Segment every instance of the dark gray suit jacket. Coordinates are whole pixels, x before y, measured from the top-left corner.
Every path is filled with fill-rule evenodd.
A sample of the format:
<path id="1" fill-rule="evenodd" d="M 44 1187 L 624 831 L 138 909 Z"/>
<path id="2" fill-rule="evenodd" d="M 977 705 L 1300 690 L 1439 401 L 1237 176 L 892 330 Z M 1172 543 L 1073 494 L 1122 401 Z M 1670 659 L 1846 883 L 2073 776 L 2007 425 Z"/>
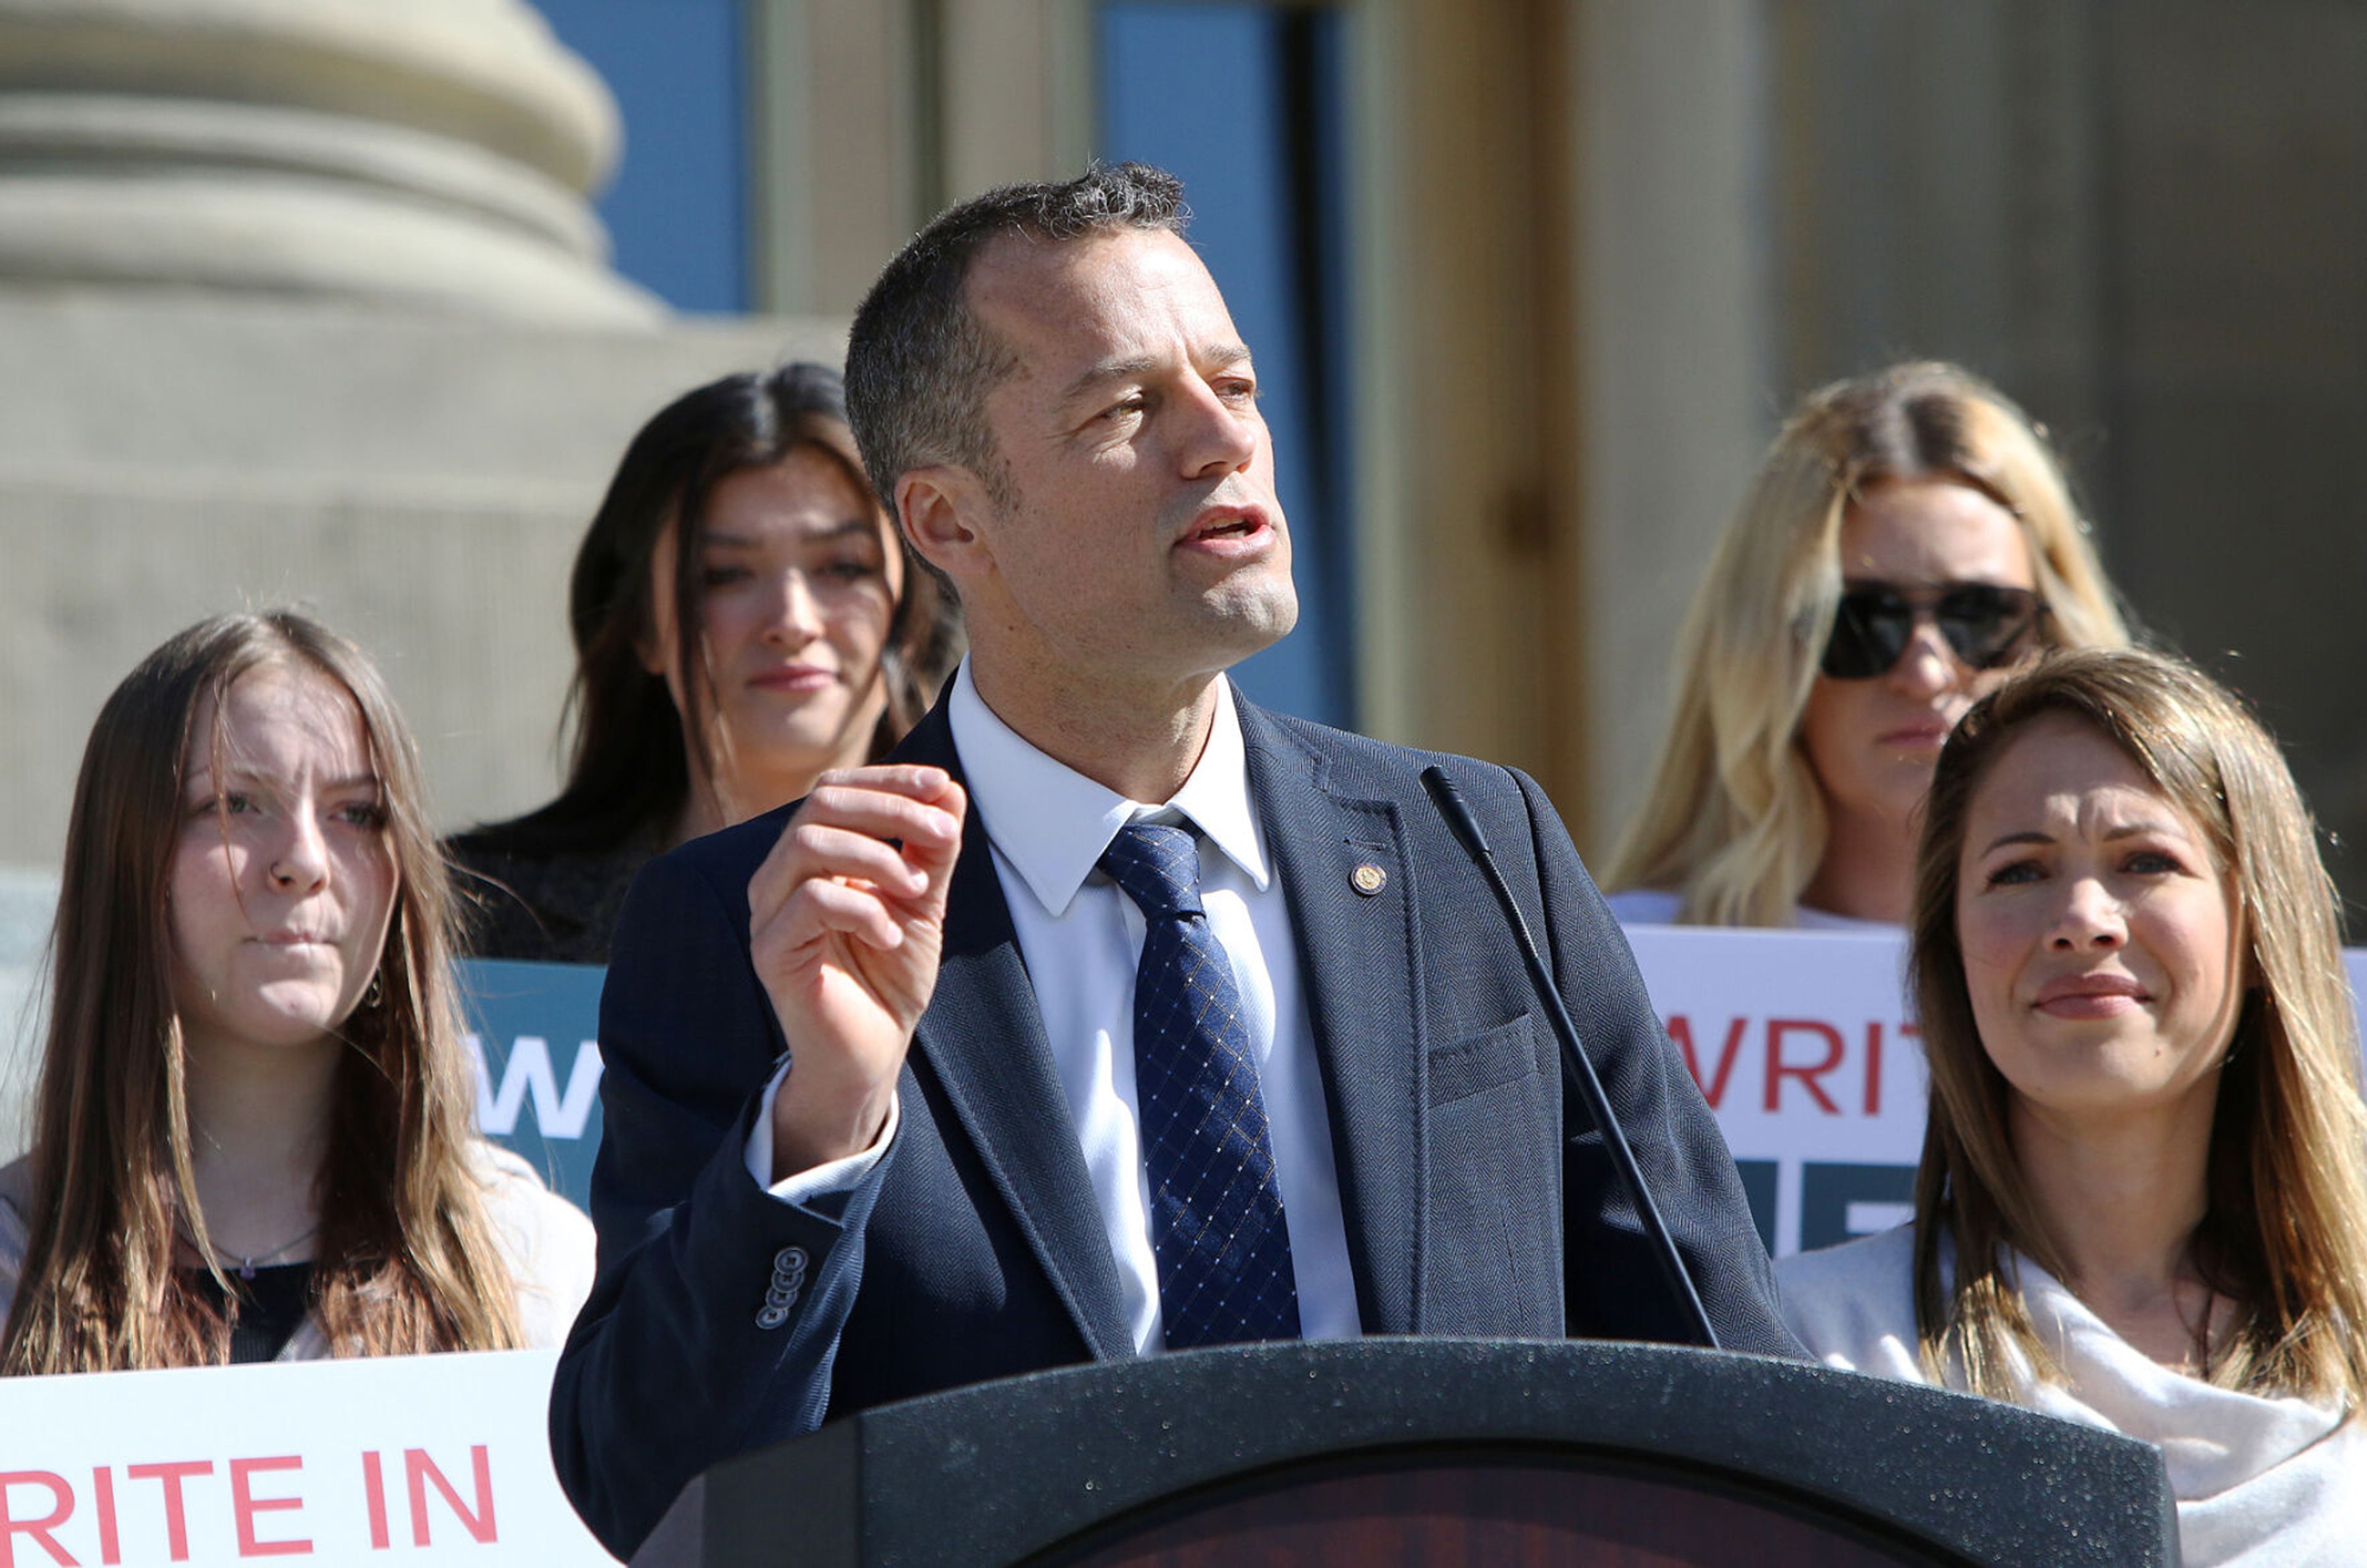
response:
<path id="1" fill-rule="evenodd" d="M 779 834 L 787 808 L 663 856 L 637 882 L 617 932 L 601 1013 L 606 1129 L 591 1192 L 601 1247 L 599 1280 L 561 1357 L 550 1428 L 559 1477 L 595 1533 L 621 1554 L 640 1540 L 685 1481 L 717 1461 L 869 1405 L 996 1377 L 1133 1354 L 1114 1263 L 1033 995 L 1061 979 L 1024 967 L 985 833 L 970 821 L 953 880 L 941 974 L 899 1085 L 902 1125 L 889 1154 L 854 1192 L 804 1209 L 776 1202 L 750 1179 L 742 1154 L 757 1092 L 787 1046 L 749 960 L 747 882 Z M 1625 942 L 1542 792 L 1516 771 L 1386 746 L 1242 704 L 1250 785 L 1287 901 L 1327 1102 L 1360 1317 L 1366 1332 L 1685 1340 L 1689 1335 L 1580 1105 L 1565 1106 L 1557 1045 L 1489 891 L 1433 813 L 1418 780 L 1425 764 L 1444 762 L 1480 818 L 1548 961 L 1727 1348 L 1796 1355 L 1778 1311 L 1769 1269 L 1721 1135 L 1654 1015 Z M 942 703 L 896 754 L 960 773 Z M 1351 874 L 1369 863 L 1387 873 L 1376 897 L 1357 893 Z"/>

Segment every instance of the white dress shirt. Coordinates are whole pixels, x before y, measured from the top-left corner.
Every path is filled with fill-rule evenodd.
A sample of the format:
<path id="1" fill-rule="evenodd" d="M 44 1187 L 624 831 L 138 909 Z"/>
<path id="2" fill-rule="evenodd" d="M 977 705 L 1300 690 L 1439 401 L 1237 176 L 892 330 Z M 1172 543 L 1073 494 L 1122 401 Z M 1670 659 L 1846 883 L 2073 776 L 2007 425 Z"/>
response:
<path id="1" fill-rule="evenodd" d="M 1119 1276 L 1124 1312 L 1140 1353 L 1164 1348 L 1156 1267 L 1150 1233 L 1149 1178 L 1141 1158 L 1132 1026 L 1135 982 L 1147 925 L 1141 912 L 1096 864 L 1119 829 L 1132 820 L 1192 824 L 1200 833 L 1203 904 L 1210 929 L 1228 953 L 1241 997 L 1251 1052 L 1258 1068 L 1288 1232 L 1303 1333 L 1308 1339 L 1354 1337 L 1360 1330 L 1323 1087 L 1316 1064 L 1285 897 L 1273 876 L 1248 785 L 1245 747 L 1229 682 L 1219 677 L 1215 721 L 1204 752 L 1182 788 L 1163 806 L 1134 803 L 1053 760 L 1012 730 L 980 698 L 965 660 L 949 698 L 948 716 L 976 825 L 984 828 Z M 795 1202 L 859 1179 L 892 1137 L 893 1123 L 874 1150 L 771 1188 L 775 1195 Z M 770 1167 L 769 1107 L 777 1074 L 748 1145 L 749 1168 L 762 1185 Z"/>

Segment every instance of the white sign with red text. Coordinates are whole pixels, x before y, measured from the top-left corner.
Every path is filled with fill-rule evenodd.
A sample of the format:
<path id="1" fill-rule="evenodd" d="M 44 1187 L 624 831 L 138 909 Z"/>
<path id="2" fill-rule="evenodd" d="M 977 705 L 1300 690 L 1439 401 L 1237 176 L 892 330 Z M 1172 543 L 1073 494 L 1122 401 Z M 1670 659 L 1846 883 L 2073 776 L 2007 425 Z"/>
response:
<path id="1" fill-rule="evenodd" d="M 1905 942 L 1898 934 L 1633 926 L 1625 931 L 1657 1009 L 1720 1123 L 1769 1248 L 1779 1256 L 1885 1229 L 1908 1218 L 1913 1172 L 1920 1153 L 1926 1090 L 1922 1055 L 1904 985 Z M 2345 953 L 2354 998 L 2367 992 L 2367 949 Z"/>
<path id="2" fill-rule="evenodd" d="M 142 1568 L 301 1558 L 329 1563 L 614 1565 L 577 1518 L 558 1485 L 548 1452 L 545 1411 L 557 1351 L 515 1351 L 19 1379 L 0 1383 L 0 1568 Z"/>

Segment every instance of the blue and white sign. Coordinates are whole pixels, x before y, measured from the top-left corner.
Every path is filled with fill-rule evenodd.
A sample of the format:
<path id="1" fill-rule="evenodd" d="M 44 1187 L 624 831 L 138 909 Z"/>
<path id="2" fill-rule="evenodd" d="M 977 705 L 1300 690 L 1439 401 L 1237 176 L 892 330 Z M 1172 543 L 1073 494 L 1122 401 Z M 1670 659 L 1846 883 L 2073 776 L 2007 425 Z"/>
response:
<path id="1" fill-rule="evenodd" d="M 589 1179 L 601 1133 L 599 1089 L 603 1067 L 596 1034 L 604 967 L 470 959 L 457 965 L 470 1023 L 465 1041 L 475 1074 L 478 1125 L 488 1137 L 525 1157 L 553 1189 L 581 1207 L 588 1207 Z"/>

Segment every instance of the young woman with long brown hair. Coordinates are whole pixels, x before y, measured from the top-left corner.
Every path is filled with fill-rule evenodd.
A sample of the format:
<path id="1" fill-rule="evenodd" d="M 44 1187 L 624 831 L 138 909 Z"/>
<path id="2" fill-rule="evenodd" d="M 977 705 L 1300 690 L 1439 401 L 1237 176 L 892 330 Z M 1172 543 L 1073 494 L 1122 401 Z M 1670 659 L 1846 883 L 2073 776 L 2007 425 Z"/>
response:
<path id="1" fill-rule="evenodd" d="M 189 628 L 150 655 L 110 695 L 93 728 L 75 790 L 53 944 L 52 1011 L 30 1154 L 0 1172 L 0 1373 L 30 1374 L 557 1344 L 590 1283 L 593 1241 L 587 1220 L 474 1134 L 450 962 L 447 876 L 427 822 L 415 747 L 377 673 L 357 649 L 300 615 L 226 615 Z"/>
<path id="2" fill-rule="evenodd" d="M 2056 656 L 1968 713 L 1938 762 L 1919 859 L 1911 971 L 1932 1086 L 1912 1225 L 1778 1263 L 1786 1317 L 1803 1344 L 1830 1364 L 2002 1398 L 2158 1443 L 2176 1495 L 2187 1563 L 2350 1564 L 2367 1539 L 2367 1107 L 2361 1102 L 2358 1022 L 2343 974 L 2335 890 L 2318 858 L 2310 818 L 2275 743 L 2235 698 L 2190 666 L 2157 655 L 2093 650 Z"/>
<path id="3" fill-rule="evenodd" d="M 466 937 L 477 957 L 595 964 L 606 962 L 609 934 L 633 875 L 654 853 L 805 795 L 822 771 L 878 760 L 924 714 L 958 653 L 957 616 L 942 584 L 912 556 L 866 477 L 847 421 L 841 376 L 821 365 L 797 362 L 764 373 L 737 373 L 687 392 L 650 419 L 629 445 L 576 556 L 569 598 L 578 661 L 568 709 L 573 752 L 560 796 L 523 818 L 467 831 L 451 845 L 476 906 Z"/>

